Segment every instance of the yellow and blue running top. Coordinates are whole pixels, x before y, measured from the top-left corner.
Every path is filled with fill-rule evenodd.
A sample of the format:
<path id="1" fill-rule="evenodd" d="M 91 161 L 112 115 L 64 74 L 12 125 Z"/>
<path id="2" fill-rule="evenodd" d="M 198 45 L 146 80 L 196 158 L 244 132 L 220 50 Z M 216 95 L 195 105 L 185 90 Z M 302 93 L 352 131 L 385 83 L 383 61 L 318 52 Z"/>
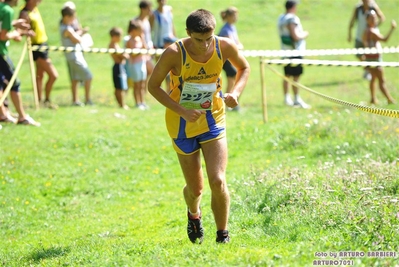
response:
<path id="1" fill-rule="evenodd" d="M 212 93 L 211 106 L 207 106 L 206 114 L 204 114 L 194 123 L 186 121 L 176 113 L 170 109 L 166 109 L 165 118 L 168 132 L 171 138 L 191 138 L 216 129 L 225 130 L 225 108 L 222 96 L 222 90 L 221 73 L 224 61 L 222 55 L 220 47 L 220 41 L 215 35 L 213 45 L 213 53 L 209 60 L 203 63 L 195 61 L 191 58 L 184 45 L 184 40 L 176 41 L 180 50 L 182 63 L 181 72 L 179 76 L 170 73 L 171 81 L 171 86 L 170 97 L 175 101 L 180 103 L 185 83 L 196 84 L 215 84 L 216 90 Z M 198 96 L 190 94 L 189 97 L 194 98 Z M 205 106 L 210 103 L 204 103 Z"/>

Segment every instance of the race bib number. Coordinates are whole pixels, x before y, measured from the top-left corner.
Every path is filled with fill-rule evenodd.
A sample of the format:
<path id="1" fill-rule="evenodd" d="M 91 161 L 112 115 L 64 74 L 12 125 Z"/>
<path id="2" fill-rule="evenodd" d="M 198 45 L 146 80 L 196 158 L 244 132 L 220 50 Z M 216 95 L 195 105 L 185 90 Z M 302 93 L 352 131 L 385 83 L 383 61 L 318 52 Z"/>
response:
<path id="1" fill-rule="evenodd" d="M 212 108 L 213 95 L 216 91 L 217 87 L 216 88 L 216 83 L 207 84 L 191 83 L 185 82 L 183 86 L 183 90 L 180 99 L 180 104 L 184 107 L 188 109 L 211 110 Z"/>

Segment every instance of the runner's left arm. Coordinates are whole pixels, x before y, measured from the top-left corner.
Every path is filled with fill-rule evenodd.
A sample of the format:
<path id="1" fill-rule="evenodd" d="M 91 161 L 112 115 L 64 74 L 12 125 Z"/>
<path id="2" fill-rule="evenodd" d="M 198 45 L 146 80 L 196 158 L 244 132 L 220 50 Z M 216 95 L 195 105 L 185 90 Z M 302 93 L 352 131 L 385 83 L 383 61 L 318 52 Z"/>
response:
<path id="1" fill-rule="evenodd" d="M 231 93 L 225 93 L 225 102 L 228 107 L 234 107 L 238 105 L 238 99 L 245 87 L 249 77 L 250 71 L 250 66 L 248 62 L 241 52 L 239 52 L 238 48 L 233 41 L 227 38 L 220 38 L 224 60 L 229 60 L 237 70 L 236 78 L 234 86 Z"/>

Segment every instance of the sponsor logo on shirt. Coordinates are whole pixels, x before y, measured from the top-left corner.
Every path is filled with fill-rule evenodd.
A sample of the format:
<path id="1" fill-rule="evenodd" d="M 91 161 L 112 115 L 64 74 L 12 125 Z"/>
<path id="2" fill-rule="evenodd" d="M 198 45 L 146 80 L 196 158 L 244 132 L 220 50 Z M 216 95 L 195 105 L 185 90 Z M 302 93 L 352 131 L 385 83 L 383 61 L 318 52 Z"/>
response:
<path id="1" fill-rule="evenodd" d="M 198 75 L 192 76 L 188 76 L 185 80 L 186 82 L 199 81 L 212 78 L 218 76 L 218 73 L 214 73 L 210 74 Z"/>
<path id="2" fill-rule="evenodd" d="M 206 73 L 203 67 L 202 66 L 197 75 L 206 75 Z"/>

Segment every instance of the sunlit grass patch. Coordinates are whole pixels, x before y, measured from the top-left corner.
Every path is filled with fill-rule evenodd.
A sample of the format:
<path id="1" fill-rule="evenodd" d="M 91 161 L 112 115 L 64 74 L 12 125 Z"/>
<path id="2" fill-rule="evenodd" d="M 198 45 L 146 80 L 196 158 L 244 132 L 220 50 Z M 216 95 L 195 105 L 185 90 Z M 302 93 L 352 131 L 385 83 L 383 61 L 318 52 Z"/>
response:
<path id="1" fill-rule="evenodd" d="M 313 169 L 280 168 L 270 169 L 263 173 L 253 174 L 239 190 L 240 194 L 247 196 L 236 204 L 239 205 L 250 206 L 252 211 L 258 214 L 263 220 L 264 235 L 274 237 L 292 242 L 299 242 L 312 241 L 312 247 L 340 251 L 350 251 L 358 249 L 376 250 L 398 250 L 399 212 L 397 189 L 399 181 L 396 163 L 381 163 L 370 160 L 360 165 L 348 165 L 339 167 L 331 165 L 320 165 Z M 375 173 L 377 167 L 379 172 Z"/>

